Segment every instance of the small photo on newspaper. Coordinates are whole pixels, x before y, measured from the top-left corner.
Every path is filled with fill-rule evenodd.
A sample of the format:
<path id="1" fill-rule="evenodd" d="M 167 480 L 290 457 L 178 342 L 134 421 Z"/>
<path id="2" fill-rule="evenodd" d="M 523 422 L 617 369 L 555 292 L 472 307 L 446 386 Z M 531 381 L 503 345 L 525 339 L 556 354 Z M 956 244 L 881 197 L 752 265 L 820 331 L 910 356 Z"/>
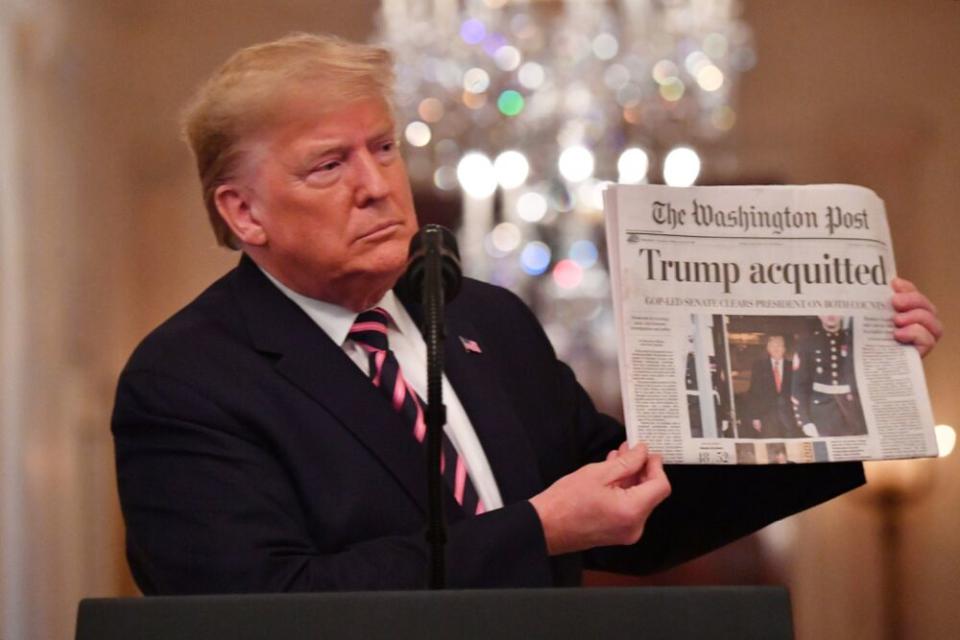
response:
<path id="1" fill-rule="evenodd" d="M 894 341 L 890 283 L 896 271 L 883 201 L 867 188 L 847 185 L 695 187 L 616 185 L 605 190 L 604 205 L 625 420 L 629 443 L 644 442 L 672 464 L 780 464 L 924 457 L 937 455 L 930 402 L 918 352 Z"/>

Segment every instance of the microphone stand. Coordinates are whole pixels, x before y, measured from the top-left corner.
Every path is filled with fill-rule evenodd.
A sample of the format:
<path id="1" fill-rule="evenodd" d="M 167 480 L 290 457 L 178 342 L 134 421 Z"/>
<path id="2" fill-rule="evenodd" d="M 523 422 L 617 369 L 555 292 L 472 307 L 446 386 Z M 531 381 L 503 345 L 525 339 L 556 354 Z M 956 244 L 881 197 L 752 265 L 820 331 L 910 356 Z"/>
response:
<path id="1" fill-rule="evenodd" d="M 427 351 L 427 405 L 425 415 L 426 426 L 428 497 L 429 520 L 427 534 L 430 556 L 429 589 L 443 589 L 446 585 L 446 564 L 445 560 L 446 526 L 443 509 L 443 480 L 441 472 L 441 460 L 443 429 L 446 422 L 446 411 L 442 399 L 443 343 L 445 337 L 443 316 L 444 306 L 444 285 L 442 275 L 442 238 L 440 229 L 429 224 L 424 230 L 424 248 L 425 252 L 423 286 L 424 334 Z"/>

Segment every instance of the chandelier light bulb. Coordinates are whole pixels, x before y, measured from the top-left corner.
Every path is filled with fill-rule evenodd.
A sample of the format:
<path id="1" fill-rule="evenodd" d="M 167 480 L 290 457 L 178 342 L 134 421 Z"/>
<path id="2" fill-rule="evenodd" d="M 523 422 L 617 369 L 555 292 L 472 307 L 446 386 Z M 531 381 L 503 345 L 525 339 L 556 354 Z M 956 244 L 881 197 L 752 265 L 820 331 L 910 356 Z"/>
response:
<path id="1" fill-rule="evenodd" d="M 503 152 L 498 155 L 494 162 L 494 168 L 497 180 L 501 187 L 505 189 L 513 189 L 519 187 L 524 184 L 529 174 L 530 168 L 527 158 L 523 153 L 515 150 L 509 150 Z"/>
<path id="2" fill-rule="evenodd" d="M 649 166 L 649 158 L 647 153 L 642 148 L 632 147 L 624 150 L 619 157 L 617 165 L 618 171 L 618 182 L 625 184 L 639 184 L 645 182 Z"/>
<path id="3" fill-rule="evenodd" d="M 564 149 L 559 158 L 558 163 L 558 168 L 562 176 L 567 180 L 571 182 L 579 182 L 585 180 L 593 175 L 595 161 L 593 153 L 585 147 L 581 145 L 576 145 Z"/>
<path id="4" fill-rule="evenodd" d="M 701 167 L 701 161 L 699 155 L 692 149 L 688 147 L 676 147 L 669 152 L 664 161 L 663 173 L 666 184 L 670 186 L 687 187 L 693 185 L 699 175 Z"/>
<path id="5" fill-rule="evenodd" d="M 492 195 L 497 187 L 497 178 L 493 164 L 485 154 L 478 152 L 468 152 L 459 162 L 457 168 L 457 178 L 462 188 L 469 196 L 479 199 L 486 198 Z"/>

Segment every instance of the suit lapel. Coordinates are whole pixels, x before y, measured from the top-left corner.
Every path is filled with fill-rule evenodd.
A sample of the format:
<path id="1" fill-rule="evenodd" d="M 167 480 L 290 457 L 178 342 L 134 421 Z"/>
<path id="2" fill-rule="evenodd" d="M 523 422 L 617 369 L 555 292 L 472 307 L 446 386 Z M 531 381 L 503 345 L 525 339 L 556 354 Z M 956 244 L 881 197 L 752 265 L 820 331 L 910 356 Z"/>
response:
<path id="1" fill-rule="evenodd" d="M 504 504 L 526 499 L 543 489 L 543 481 L 540 475 L 537 457 L 521 423 L 499 383 L 501 377 L 496 370 L 492 354 L 483 351 L 483 340 L 465 314 L 470 310 L 452 304 L 446 310 L 445 371 L 473 425 L 497 482 Z M 460 337 L 479 342 L 481 353 L 466 350 Z"/>
<path id="2" fill-rule="evenodd" d="M 299 307 L 271 283 L 248 257 L 244 256 L 235 273 L 237 285 L 234 290 L 255 347 L 259 351 L 279 356 L 274 364 L 277 372 L 320 404 L 376 456 L 425 512 L 424 449 L 411 435 L 401 419 L 383 398 L 366 376 L 350 359 Z"/>

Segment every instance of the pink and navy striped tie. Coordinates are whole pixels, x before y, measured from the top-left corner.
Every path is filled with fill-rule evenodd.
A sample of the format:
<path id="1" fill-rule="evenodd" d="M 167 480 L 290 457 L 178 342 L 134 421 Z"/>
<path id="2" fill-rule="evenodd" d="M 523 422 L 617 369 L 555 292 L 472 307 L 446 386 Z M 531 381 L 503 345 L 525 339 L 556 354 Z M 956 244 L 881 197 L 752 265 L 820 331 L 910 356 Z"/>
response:
<path id="1" fill-rule="evenodd" d="M 400 414 L 418 442 L 425 443 L 426 431 L 424 412 L 424 403 L 402 375 L 398 361 L 388 345 L 387 328 L 390 318 L 389 313 L 382 308 L 378 307 L 359 314 L 348 335 L 351 339 L 369 354 L 371 381 L 391 403 L 395 411 Z M 442 440 L 441 465 L 442 474 L 458 502 L 467 514 L 482 514 L 485 509 L 468 474 L 465 462 L 456 450 L 445 431 Z"/>

